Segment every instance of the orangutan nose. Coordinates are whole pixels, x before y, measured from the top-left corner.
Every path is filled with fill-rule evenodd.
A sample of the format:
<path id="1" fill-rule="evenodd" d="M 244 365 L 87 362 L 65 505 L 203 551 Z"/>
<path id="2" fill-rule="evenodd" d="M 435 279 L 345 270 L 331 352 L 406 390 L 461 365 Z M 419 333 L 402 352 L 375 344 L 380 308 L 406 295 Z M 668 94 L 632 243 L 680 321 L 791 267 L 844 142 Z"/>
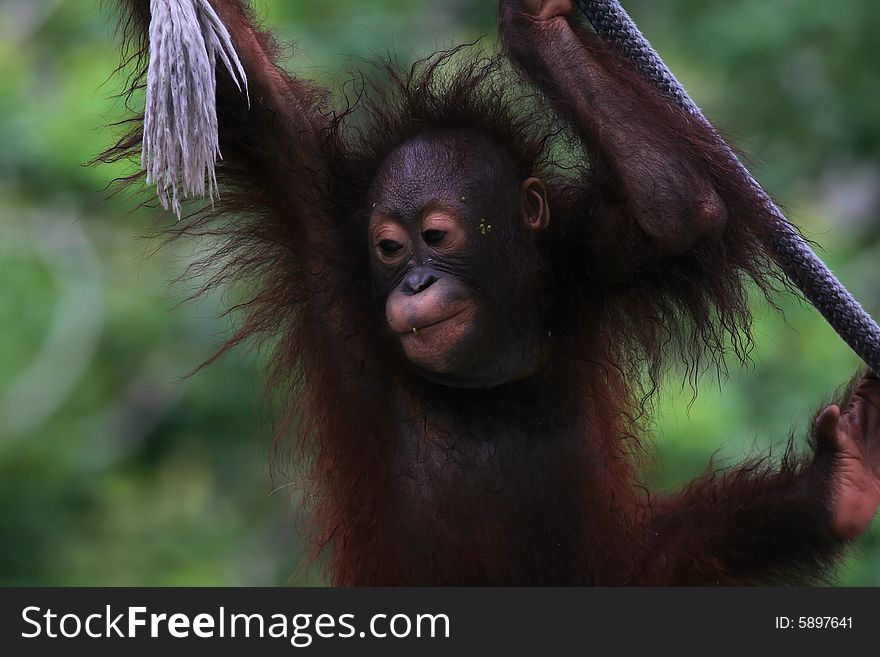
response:
<path id="1" fill-rule="evenodd" d="M 432 272 L 423 270 L 416 269 L 405 276 L 403 283 L 403 290 L 408 293 L 413 295 L 421 293 L 428 288 L 438 280 L 438 276 Z"/>

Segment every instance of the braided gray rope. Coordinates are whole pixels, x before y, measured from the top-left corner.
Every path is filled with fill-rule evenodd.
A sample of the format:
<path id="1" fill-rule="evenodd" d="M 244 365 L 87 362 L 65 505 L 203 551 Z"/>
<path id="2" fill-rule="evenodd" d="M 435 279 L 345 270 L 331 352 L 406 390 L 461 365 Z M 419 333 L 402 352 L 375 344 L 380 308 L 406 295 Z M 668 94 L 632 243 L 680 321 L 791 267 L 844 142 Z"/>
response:
<path id="1" fill-rule="evenodd" d="M 824 317 L 835 331 L 874 372 L 880 373 L 880 327 L 845 288 L 799 234 L 789 224 L 780 210 L 728 146 L 727 151 L 736 168 L 754 188 L 762 202 L 777 220 L 773 222 L 767 246 L 782 270 Z M 598 34 L 622 54 L 643 74 L 684 109 L 714 129 L 617 0 L 575 0 Z"/>

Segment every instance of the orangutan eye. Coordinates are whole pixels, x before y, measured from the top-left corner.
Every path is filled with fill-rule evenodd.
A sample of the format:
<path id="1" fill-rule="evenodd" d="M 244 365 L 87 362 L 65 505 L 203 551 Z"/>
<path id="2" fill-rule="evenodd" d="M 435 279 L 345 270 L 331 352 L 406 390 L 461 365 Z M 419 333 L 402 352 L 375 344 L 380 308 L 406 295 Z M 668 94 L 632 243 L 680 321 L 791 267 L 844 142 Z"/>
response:
<path id="1" fill-rule="evenodd" d="M 423 238 L 426 243 L 430 245 L 435 245 L 440 243 L 444 239 L 446 235 L 446 231 L 432 229 L 424 231 Z"/>
<path id="2" fill-rule="evenodd" d="M 378 242 L 378 247 L 382 254 L 386 256 L 392 256 L 399 252 L 403 248 L 404 244 L 388 239 Z"/>

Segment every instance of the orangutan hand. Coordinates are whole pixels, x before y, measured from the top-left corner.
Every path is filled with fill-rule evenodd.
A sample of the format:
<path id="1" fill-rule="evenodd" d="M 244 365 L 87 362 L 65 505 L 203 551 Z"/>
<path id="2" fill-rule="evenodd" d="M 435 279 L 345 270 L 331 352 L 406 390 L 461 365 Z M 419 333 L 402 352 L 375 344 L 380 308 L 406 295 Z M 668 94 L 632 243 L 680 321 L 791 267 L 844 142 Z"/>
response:
<path id="1" fill-rule="evenodd" d="M 834 472 L 832 476 L 831 491 L 832 528 L 843 540 L 856 538 L 867 530 L 880 504 L 880 381 L 875 374 L 869 371 L 860 381 L 843 410 L 837 405 L 830 405 L 821 412 L 816 421 L 815 432 L 818 450 L 831 450 L 834 454 Z"/>
<path id="2" fill-rule="evenodd" d="M 567 17 L 571 15 L 572 11 L 572 4 L 571 0 L 502 0 L 502 12 L 507 11 L 517 11 L 539 21 L 547 21 L 559 17 Z"/>

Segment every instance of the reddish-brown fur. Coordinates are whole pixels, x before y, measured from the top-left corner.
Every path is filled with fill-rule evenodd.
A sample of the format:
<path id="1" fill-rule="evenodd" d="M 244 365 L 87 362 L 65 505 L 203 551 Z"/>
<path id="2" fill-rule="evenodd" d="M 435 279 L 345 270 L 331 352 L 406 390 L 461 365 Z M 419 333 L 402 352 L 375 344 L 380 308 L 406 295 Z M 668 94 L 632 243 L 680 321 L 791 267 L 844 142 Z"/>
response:
<path id="1" fill-rule="evenodd" d="M 249 339 L 272 346 L 272 384 L 286 407 L 283 433 L 293 436 L 318 548 L 328 553 L 328 575 L 334 584 L 683 584 L 773 581 L 822 576 L 842 545 L 828 530 L 828 472 L 820 454 L 810 461 L 787 453 L 781 465 L 759 462 L 702 478 L 677 497 L 655 498 L 642 492 L 635 475 L 643 401 L 668 358 L 680 358 L 696 372 L 705 351 L 719 363 L 729 339 L 742 356 L 749 343 L 746 280 L 767 291 L 773 270 L 761 246 L 764 221 L 751 191 L 727 171 L 726 157 L 707 132 L 690 122 L 587 33 L 580 34 L 594 58 L 614 74 L 615 84 L 638 91 L 639 105 L 615 107 L 623 121 L 648 114 L 651 130 L 640 136 L 664 151 L 697 163 L 723 199 L 729 219 L 721 230 L 668 257 L 653 257 L 627 213 L 628 197 L 613 174 L 614 155 L 593 147 L 564 91 L 510 39 L 513 58 L 556 109 L 517 82 L 500 56 L 473 56 L 464 51 L 437 54 L 405 73 L 379 68 L 383 81 L 362 80 L 348 89 L 354 99 L 346 112 L 333 113 L 320 91 L 275 68 L 271 36 L 251 31 L 252 20 L 236 1 L 216 2 L 237 43 L 250 77 L 251 110 L 228 79 L 219 79 L 222 203 L 184 221 L 177 233 L 221 240 L 209 263 L 216 271 L 212 285 L 240 279 L 253 285 L 253 298 L 242 305 L 244 323 L 222 351 Z M 371 287 L 366 229 L 368 189 L 381 161 L 395 147 L 428 128 L 477 133 L 494 141 L 524 177 L 537 174 L 550 184 L 553 222 L 537 243 L 545 277 L 553 283 L 544 308 L 557 328 L 554 356 L 542 372 L 529 380 L 489 390 L 444 389 L 414 376 L 389 344 Z M 133 45 L 134 87 L 143 80 L 148 2 L 127 1 L 122 40 Z M 552 144 L 570 144 L 581 157 L 563 176 L 550 156 Z M 140 123 L 104 156 L 105 161 L 138 153 Z M 404 418 L 424 427 L 416 444 L 401 441 L 394 424 Z M 624 214 L 613 235 L 604 219 L 613 206 Z"/>

